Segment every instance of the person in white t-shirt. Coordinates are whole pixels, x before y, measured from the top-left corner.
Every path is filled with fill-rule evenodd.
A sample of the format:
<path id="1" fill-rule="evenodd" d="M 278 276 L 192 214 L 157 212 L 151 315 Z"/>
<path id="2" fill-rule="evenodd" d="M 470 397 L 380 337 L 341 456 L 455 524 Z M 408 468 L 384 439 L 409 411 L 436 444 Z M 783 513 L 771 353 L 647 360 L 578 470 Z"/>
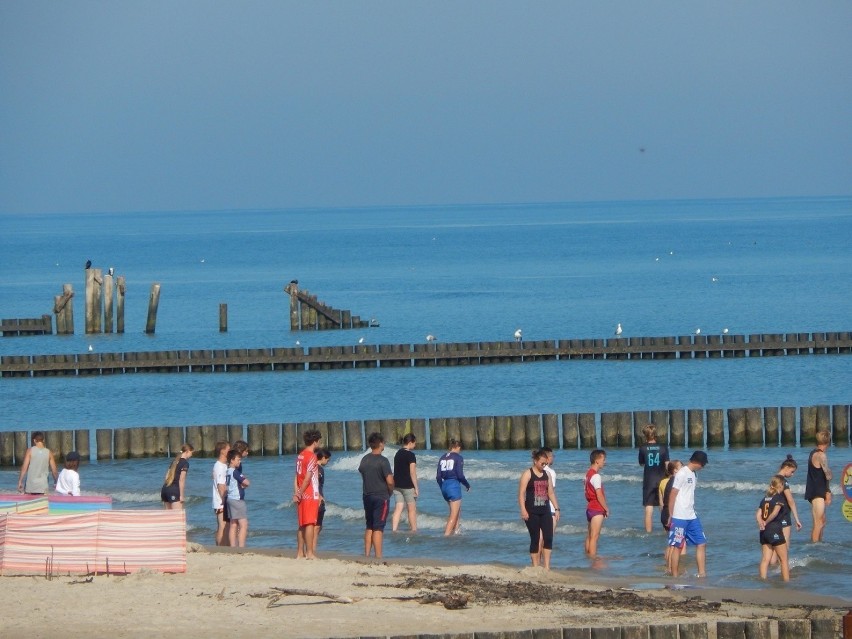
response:
<path id="1" fill-rule="evenodd" d="M 675 474 L 669 498 L 670 525 L 668 545 L 681 550 L 687 543 L 696 546 L 697 577 L 706 577 L 706 537 L 695 509 L 696 472 L 704 468 L 708 461 L 707 454 L 703 451 L 695 451 L 688 462 Z M 673 552 L 671 558 L 671 570 L 674 577 L 678 576 L 679 552 Z"/>
<path id="2" fill-rule="evenodd" d="M 228 525 L 224 518 L 224 508 L 223 499 L 227 489 L 227 456 L 230 449 L 230 444 L 226 441 L 219 441 L 215 446 L 214 451 L 218 460 L 214 463 L 212 474 L 212 505 L 215 516 L 217 520 L 217 528 L 215 534 L 215 542 L 217 546 L 227 546 L 228 542 L 227 527 Z"/>
<path id="3" fill-rule="evenodd" d="M 67 454 L 65 458 L 64 468 L 59 474 L 56 480 L 55 491 L 58 495 L 81 496 L 80 485 L 80 477 L 78 471 L 80 459 L 80 455 L 75 450 Z"/>

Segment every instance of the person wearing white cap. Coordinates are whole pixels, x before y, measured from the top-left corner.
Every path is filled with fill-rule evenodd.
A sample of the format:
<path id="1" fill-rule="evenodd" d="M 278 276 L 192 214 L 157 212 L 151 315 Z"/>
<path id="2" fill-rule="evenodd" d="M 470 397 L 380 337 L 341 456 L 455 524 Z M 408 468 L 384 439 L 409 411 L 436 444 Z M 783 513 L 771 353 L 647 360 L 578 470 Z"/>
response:
<path id="1" fill-rule="evenodd" d="M 669 500 L 670 525 L 668 545 L 681 550 L 687 543 L 696 546 L 697 577 L 706 577 L 706 537 L 694 507 L 695 503 L 696 471 L 704 468 L 708 462 L 707 454 L 703 451 L 694 451 L 688 462 L 675 474 Z M 680 552 L 673 552 L 671 559 L 672 576 L 678 576 Z"/>

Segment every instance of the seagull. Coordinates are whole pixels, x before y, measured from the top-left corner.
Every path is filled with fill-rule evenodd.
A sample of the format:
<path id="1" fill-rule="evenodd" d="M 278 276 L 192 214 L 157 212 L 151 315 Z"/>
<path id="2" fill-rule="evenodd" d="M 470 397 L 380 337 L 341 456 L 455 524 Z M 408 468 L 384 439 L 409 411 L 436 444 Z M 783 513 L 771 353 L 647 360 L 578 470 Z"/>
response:
<path id="1" fill-rule="evenodd" d="M 92 265 L 92 261 L 90 259 L 86 261 L 85 265 L 85 269 L 90 269 Z"/>
<path id="2" fill-rule="evenodd" d="M 108 271 L 108 275 L 111 276 L 115 275 L 114 274 L 114 269 L 113 267 L 109 267 Z"/>
<path id="3" fill-rule="evenodd" d="M 93 349 L 93 345 L 89 344 L 91 345 L 88 345 L 88 350 L 89 352 L 93 352 L 94 348 Z"/>
<path id="4" fill-rule="evenodd" d="M 426 337 L 426 341 L 428 342 L 432 342 L 436 341 L 436 337 L 434 335 L 430 334 L 429 333 Z"/>
<path id="5" fill-rule="evenodd" d="M 718 278 L 714 276 L 711 279 L 712 282 L 717 282 L 718 280 Z"/>
<path id="6" fill-rule="evenodd" d="M 296 346 L 301 346 L 300 341 L 298 340 L 296 340 L 295 343 Z"/>
<path id="7" fill-rule="evenodd" d="M 364 337 L 360 337 L 358 341 L 359 344 L 363 344 L 365 340 L 365 338 Z"/>
<path id="8" fill-rule="evenodd" d="M 701 330 L 700 328 L 696 328 L 695 333 L 695 335 L 699 335 L 701 334 Z"/>
<path id="9" fill-rule="evenodd" d="M 615 334 L 616 336 L 620 336 L 622 333 L 623 332 L 622 327 L 620 323 L 618 323 L 616 328 L 615 330 Z"/>
<path id="10" fill-rule="evenodd" d="M 201 258 L 200 261 L 200 263 L 205 263 L 205 258 Z"/>
<path id="11" fill-rule="evenodd" d="M 519 342 L 522 341 L 522 332 L 521 328 L 518 328 L 514 333 L 514 335 L 515 341 Z"/>
<path id="12" fill-rule="evenodd" d="M 728 334 L 729 330 L 726 326 L 722 331 L 722 334 Z"/>
<path id="13" fill-rule="evenodd" d="M 292 279 L 289 284 L 298 285 L 298 280 L 296 279 Z"/>

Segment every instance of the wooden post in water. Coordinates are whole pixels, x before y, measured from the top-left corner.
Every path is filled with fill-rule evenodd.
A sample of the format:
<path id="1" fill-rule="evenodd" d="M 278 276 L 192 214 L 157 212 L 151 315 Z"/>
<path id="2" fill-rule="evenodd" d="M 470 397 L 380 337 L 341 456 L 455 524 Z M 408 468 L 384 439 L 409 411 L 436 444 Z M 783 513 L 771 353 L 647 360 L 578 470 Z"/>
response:
<path id="1" fill-rule="evenodd" d="M 126 284 L 124 275 L 119 275 L 116 279 L 116 332 L 122 335 L 125 331 L 125 300 Z"/>
<path id="2" fill-rule="evenodd" d="M 481 448 L 477 435 L 476 421 L 476 417 L 464 417 L 460 419 L 460 431 L 463 448 L 467 450 L 476 450 Z"/>
<path id="3" fill-rule="evenodd" d="M 836 446 L 849 446 L 850 440 L 849 405 L 832 405 L 833 443 Z"/>
<path id="4" fill-rule="evenodd" d="M 114 280 L 111 267 L 108 272 L 103 278 L 104 308 L 104 333 L 113 333 L 114 307 Z"/>
<path id="5" fill-rule="evenodd" d="M 263 431 L 263 456 L 279 456 L 280 454 L 281 429 L 279 423 L 268 423 L 262 425 Z M 323 447 L 327 446 L 327 441 L 322 441 Z"/>
<path id="6" fill-rule="evenodd" d="M 89 461 L 91 457 L 90 444 L 90 433 L 88 428 L 84 429 L 79 429 L 74 431 L 74 446 L 73 450 L 76 450 L 80 455 L 82 460 Z"/>
<path id="7" fill-rule="evenodd" d="M 794 446 L 797 444 L 796 411 L 796 407 L 781 407 L 781 442 L 782 446 Z"/>
<path id="8" fill-rule="evenodd" d="M 113 433 L 112 429 L 96 429 L 96 446 L 97 450 L 96 455 L 96 459 L 112 459 L 112 443 Z"/>
<path id="9" fill-rule="evenodd" d="M 669 446 L 675 448 L 684 448 L 686 440 L 686 412 L 682 409 L 676 409 L 670 411 L 669 419 L 670 423 L 670 439 Z"/>
<path id="10" fill-rule="evenodd" d="M 509 449 L 512 447 L 511 440 L 512 425 L 511 418 L 504 416 L 497 416 L 494 418 L 495 432 L 495 449 Z"/>
<path id="11" fill-rule="evenodd" d="M 764 421 L 764 430 L 765 446 L 770 447 L 778 446 L 779 442 L 779 412 L 777 407 L 763 407 Z"/>
<path id="12" fill-rule="evenodd" d="M 817 408 L 813 406 L 811 407 L 800 407 L 800 436 L 799 440 L 802 447 L 815 445 L 815 435 L 817 428 Z"/>
<path id="13" fill-rule="evenodd" d="M 701 409 L 689 409 L 687 413 L 688 429 L 688 446 L 691 448 L 704 448 L 704 411 Z"/>
<path id="14" fill-rule="evenodd" d="M 544 414 L 542 417 L 544 445 L 554 450 L 558 449 L 560 445 L 558 415 L 554 414 Z"/>
<path id="15" fill-rule="evenodd" d="M 668 444 L 669 440 L 669 414 L 668 410 L 653 410 L 651 413 L 651 423 L 656 427 L 657 441 L 662 444 Z M 639 443 L 642 440 L 637 440 L 637 448 Z"/>
<path id="16" fill-rule="evenodd" d="M 0 432 L 0 466 L 12 466 L 14 462 L 14 435 L 10 432 Z"/>
<path id="17" fill-rule="evenodd" d="M 344 425 L 343 421 L 332 421 L 328 423 L 328 440 L 324 443 L 324 447 L 331 451 L 341 451 L 345 450 Z M 417 441 L 421 441 L 419 437 Z M 422 446 L 425 441 L 423 441 Z"/>
<path id="18" fill-rule="evenodd" d="M 113 434 L 114 438 L 114 448 L 113 459 L 126 459 L 130 457 L 130 428 L 120 428 L 114 430 Z"/>
<path id="19" fill-rule="evenodd" d="M 617 431 L 618 435 L 617 446 L 623 448 L 629 448 L 633 447 L 634 438 L 632 430 L 632 416 L 630 412 L 625 411 L 617 413 Z M 637 442 L 642 441 L 642 437 L 637 437 L 635 440 Z"/>
<path id="20" fill-rule="evenodd" d="M 141 458 L 145 456 L 144 433 L 146 429 L 142 428 L 131 428 L 129 435 L 130 446 L 129 450 L 131 458 Z"/>
<path id="21" fill-rule="evenodd" d="M 727 410 L 728 418 L 728 429 L 729 433 L 728 440 L 729 447 L 746 445 L 746 417 L 744 409 L 736 408 L 732 408 Z"/>
<path id="22" fill-rule="evenodd" d="M 605 449 L 612 448 L 618 446 L 618 413 L 607 413 L 600 414 L 601 432 L 601 446 Z"/>
<path id="23" fill-rule="evenodd" d="M 261 456 L 263 451 L 263 427 L 259 424 L 248 424 L 248 438 L 247 442 L 249 445 L 249 451 L 252 456 Z"/>
<path id="24" fill-rule="evenodd" d="M 750 446 L 763 446 L 763 433 L 762 412 L 760 408 L 747 408 L 745 412 L 746 426 L 746 443 Z"/>
<path id="25" fill-rule="evenodd" d="M 598 442 L 596 429 L 595 417 L 595 413 L 581 413 L 578 417 L 578 422 L 580 437 L 580 444 L 582 449 L 593 449 L 597 447 Z"/>
<path id="26" fill-rule="evenodd" d="M 73 306 L 72 299 L 74 295 L 72 284 L 67 283 L 63 285 L 63 295 L 55 297 L 54 311 L 56 318 L 57 334 L 74 334 L 73 315 Z"/>
<path id="27" fill-rule="evenodd" d="M 285 455 L 298 453 L 301 449 L 300 443 L 298 440 L 298 428 L 296 423 L 284 423 L 282 426 L 282 454 Z"/>
<path id="28" fill-rule="evenodd" d="M 228 308 L 226 303 L 219 303 L 219 332 L 227 332 L 228 328 Z"/>
<path id="29" fill-rule="evenodd" d="M 724 428 L 724 411 L 721 409 L 707 409 L 706 413 L 707 425 L 707 447 L 723 447 L 725 443 Z"/>
<path id="30" fill-rule="evenodd" d="M 148 334 L 154 334 L 155 332 L 157 315 L 160 293 L 160 283 L 153 283 L 150 292 L 146 328 L 145 332 Z"/>
<path id="31" fill-rule="evenodd" d="M 533 415 L 528 415 L 524 416 L 524 425 L 526 444 L 526 449 L 539 449 L 542 445 L 541 422 L 541 416 L 537 414 Z"/>
<path id="32" fill-rule="evenodd" d="M 633 423 L 633 439 L 637 442 L 643 442 L 643 435 L 642 431 L 647 424 L 651 423 L 651 413 L 648 411 L 635 411 L 632 413 Z"/>
<path id="33" fill-rule="evenodd" d="M 347 450 L 352 451 L 359 451 L 364 449 L 364 441 L 361 420 L 347 420 L 345 423 L 346 438 Z"/>
<path id="34" fill-rule="evenodd" d="M 830 406 L 826 405 L 818 405 L 816 408 L 816 427 L 817 431 L 822 430 L 828 431 L 830 433 L 832 432 L 830 410 Z"/>
<path id="35" fill-rule="evenodd" d="M 522 450 L 527 448 L 525 421 L 525 416 L 521 415 L 510 417 L 511 430 L 510 435 L 510 448 L 514 450 Z"/>
<path id="36" fill-rule="evenodd" d="M 574 413 L 565 413 L 561 415 L 562 423 L 562 449 L 577 449 L 580 443 L 579 434 L 579 429 L 578 414 Z"/>
<path id="37" fill-rule="evenodd" d="M 495 429 L 494 418 L 490 416 L 477 416 L 476 421 L 477 438 L 480 449 L 487 450 L 492 450 L 496 448 L 495 437 Z"/>
<path id="38" fill-rule="evenodd" d="M 93 316 L 94 310 L 93 296 L 94 292 L 94 270 L 88 267 L 85 271 L 85 333 L 89 334 L 94 332 L 94 320 Z"/>

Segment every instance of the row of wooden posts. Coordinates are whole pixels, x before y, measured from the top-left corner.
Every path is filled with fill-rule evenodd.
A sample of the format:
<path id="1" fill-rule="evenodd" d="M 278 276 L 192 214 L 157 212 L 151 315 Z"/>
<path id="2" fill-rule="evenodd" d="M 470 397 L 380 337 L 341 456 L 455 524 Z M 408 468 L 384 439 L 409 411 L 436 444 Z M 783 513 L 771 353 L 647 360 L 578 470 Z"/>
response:
<path id="1" fill-rule="evenodd" d="M 284 287 L 284 291 L 290 296 L 290 327 L 292 331 L 303 330 L 317 330 L 363 328 L 378 326 L 375 320 L 366 321 L 361 319 L 359 315 L 352 315 L 351 310 L 336 309 L 319 300 L 316 295 L 311 295 L 306 289 L 302 290 L 299 289 L 297 280 L 293 280 Z"/>
<path id="2" fill-rule="evenodd" d="M 125 276 L 115 275 L 111 267 L 105 275 L 100 268 L 86 267 L 85 272 L 85 334 L 113 333 L 125 333 L 125 307 L 126 285 Z M 75 295 L 72 284 L 65 283 L 61 294 L 54 296 L 54 314 L 56 318 L 56 334 L 61 335 L 75 334 L 73 300 Z M 160 286 L 157 282 L 151 288 L 145 332 L 151 334 L 155 332 Z M 51 326 L 47 333 L 53 333 Z M 20 332 L 15 334 L 35 334 Z"/>
<path id="3" fill-rule="evenodd" d="M 0 377 L 18 377 L 64 375 L 98 375 L 143 372 L 171 373 L 180 372 L 294 371 L 388 367 L 476 365 L 572 359 L 650 359 L 743 357 L 812 354 L 852 354 L 852 332 L 838 333 L 813 333 L 737 335 L 725 335 L 726 340 L 706 340 L 707 336 L 692 336 L 657 338 L 578 339 L 538 341 L 400 344 L 335 346 L 278 348 L 91 353 L 42 355 L 9 355 L 0 357 Z"/>
<path id="4" fill-rule="evenodd" d="M 304 431 L 315 429 L 321 432 L 325 448 L 336 451 L 364 451 L 366 437 L 373 432 L 381 432 L 387 443 L 395 445 L 410 431 L 423 446 L 437 450 L 447 449 L 450 439 L 459 440 L 466 450 L 530 449 L 544 445 L 555 449 L 632 448 L 644 443 L 642 429 L 648 424 L 656 425 L 659 441 L 675 448 L 693 448 L 734 446 L 805 446 L 813 444 L 817 430 L 829 430 L 836 446 L 849 446 L 850 405 L 822 405 L 806 407 L 779 407 L 715 409 L 683 409 L 603 413 L 532 414 L 528 415 L 388 419 L 290 423 L 234 424 L 95 429 L 96 443 L 92 448 L 89 429 L 45 431 L 46 445 L 62 459 L 69 451 L 76 450 L 85 458 L 118 459 L 164 456 L 178 452 L 183 441 L 191 443 L 197 456 L 212 456 L 216 442 L 246 439 L 253 455 L 275 456 L 299 452 Z M 0 432 L 0 465 L 18 465 L 30 444 L 28 431 Z"/>
<path id="5" fill-rule="evenodd" d="M 5 336 L 48 335 L 53 334 L 53 327 L 52 318 L 50 314 L 45 314 L 38 318 L 5 318 L 0 320 L 0 335 Z"/>

